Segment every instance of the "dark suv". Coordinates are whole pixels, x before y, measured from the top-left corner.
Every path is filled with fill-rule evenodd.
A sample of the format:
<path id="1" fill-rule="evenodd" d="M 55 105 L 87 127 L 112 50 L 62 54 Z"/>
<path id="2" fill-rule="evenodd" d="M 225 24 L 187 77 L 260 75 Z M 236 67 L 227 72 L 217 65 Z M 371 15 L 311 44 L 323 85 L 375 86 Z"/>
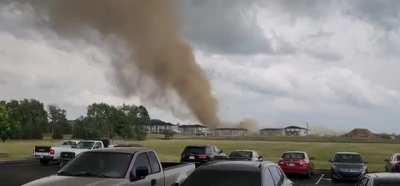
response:
<path id="1" fill-rule="evenodd" d="M 226 156 L 223 152 L 223 151 L 219 149 L 214 145 L 204 145 L 202 146 L 189 146 L 185 147 L 185 148 L 181 155 L 181 162 L 192 162 L 196 164 L 196 166 L 198 166 L 207 162 L 217 159 L 222 159 L 226 158 Z"/>
<path id="2" fill-rule="evenodd" d="M 332 160 L 330 160 L 331 166 L 331 177 L 333 181 L 346 180 L 358 180 L 364 176 L 366 174 L 367 170 L 367 166 L 365 161 L 364 161 L 359 153 L 351 152 L 337 152 Z"/>

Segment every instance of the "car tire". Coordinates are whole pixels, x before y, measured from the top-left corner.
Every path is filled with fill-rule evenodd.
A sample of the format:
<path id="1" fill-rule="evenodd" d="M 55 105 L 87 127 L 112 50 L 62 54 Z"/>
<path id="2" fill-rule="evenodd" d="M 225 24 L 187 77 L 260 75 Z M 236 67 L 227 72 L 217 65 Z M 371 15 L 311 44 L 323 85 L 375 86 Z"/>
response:
<path id="1" fill-rule="evenodd" d="M 50 161 L 51 160 L 45 159 L 40 159 L 40 164 L 44 166 L 48 165 Z"/>

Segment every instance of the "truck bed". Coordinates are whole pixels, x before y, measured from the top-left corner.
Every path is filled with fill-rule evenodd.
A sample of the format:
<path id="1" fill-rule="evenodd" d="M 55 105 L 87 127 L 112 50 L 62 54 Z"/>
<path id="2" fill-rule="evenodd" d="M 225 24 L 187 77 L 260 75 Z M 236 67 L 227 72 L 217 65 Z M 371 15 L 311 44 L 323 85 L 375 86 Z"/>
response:
<path id="1" fill-rule="evenodd" d="M 163 168 L 165 179 L 165 185 L 173 185 L 177 183 L 180 184 L 195 170 L 195 165 L 192 163 L 185 163 L 167 162 L 162 162 L 161 164 Z"/>

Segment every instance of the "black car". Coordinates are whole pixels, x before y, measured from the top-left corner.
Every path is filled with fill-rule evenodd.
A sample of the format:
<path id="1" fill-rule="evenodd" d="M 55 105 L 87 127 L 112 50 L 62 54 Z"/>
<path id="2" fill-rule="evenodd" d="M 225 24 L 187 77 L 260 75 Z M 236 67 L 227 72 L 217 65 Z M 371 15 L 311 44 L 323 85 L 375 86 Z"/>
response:
<path id="1" fill-rule="evenodd" d="M 356 181 L 363 177 L 366 173 L 367 171 L 367 167 L 366 163 L 363 159 L 359 153 L 351 152 L 337 152 L 334 157 L 334 158 L 330 160 L 331 170 L 331 177 L 333 181 L 348 180 L 352 180 Z"/>
<path id="2" fill-rule="evenodd" d="M 293 184 L 286 176 L 277 164 L 271 162 L 243 161 L 219 161 L 206 164 L 195 170 L 184 182 L 181 186 L 292 186 Z"/>
<path id="3" fill-rule="evenodd" d="M 187 146 L 184 150 L 181 155 L 181 162 L 192 162 L 196 164 L 196 166 L 198 166 L 207 162 L 212 161 L 218 159 L 225 159 L 226 157 L 222 150 L 218 149 L 215 145 L 204 145 L 202 146 Z"/>
<path id="4" fill-rule="evenodd" d="M 368 174 L 363 177 L 358 183 L 357 186 L 399 186 L 400 184 L 400 173 L 376 173 L 372 174 Z"/>

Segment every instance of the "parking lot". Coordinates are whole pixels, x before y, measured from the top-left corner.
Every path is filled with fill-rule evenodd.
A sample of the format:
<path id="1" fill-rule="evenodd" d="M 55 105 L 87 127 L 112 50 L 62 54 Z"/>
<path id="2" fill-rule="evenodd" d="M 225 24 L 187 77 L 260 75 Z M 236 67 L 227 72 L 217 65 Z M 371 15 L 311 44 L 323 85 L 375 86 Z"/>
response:
<path id="1" fill-rule="evenodd" d="M 47 166 L 41 166 L 37 161 L 29 160 L 24 161 L 4 162 L 0 163 L 0 179 L 1 185 L 10 186 L 18 186 L 24 184 L 33 180 L 37 179 L 54 174 L 58 170 L 58 166 L 56 164 L 52 164 Z M 318 173 L 312 178 L 308 179 L 300 177 L 289 177 L 294 182 L 296 186 L 307 186 L 314 185 L 329 186 L 333 185 L 338 186 L 350 186 L 355 184 L 353 183 L 331 183 L 329 176 L 323 173 Z"/>

